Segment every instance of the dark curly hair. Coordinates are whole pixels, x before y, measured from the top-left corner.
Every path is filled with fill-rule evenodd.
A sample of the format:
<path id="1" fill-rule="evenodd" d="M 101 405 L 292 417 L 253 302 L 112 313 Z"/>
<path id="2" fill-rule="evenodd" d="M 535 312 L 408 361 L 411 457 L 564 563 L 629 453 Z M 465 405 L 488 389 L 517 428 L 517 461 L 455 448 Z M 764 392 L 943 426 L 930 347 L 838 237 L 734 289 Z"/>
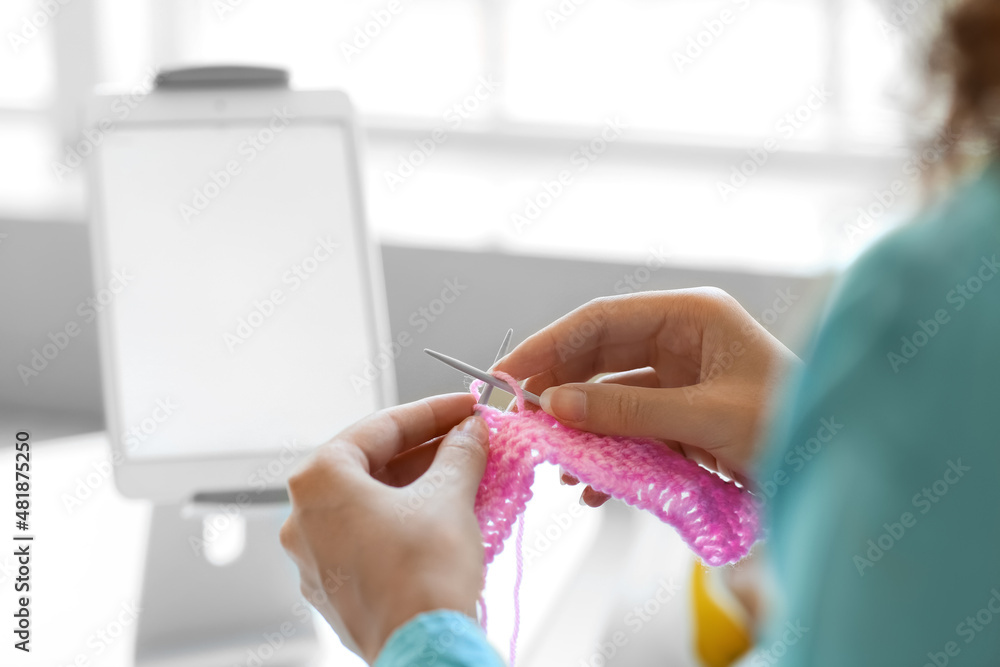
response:
<path id="1" fill-rule="evenodd" d="M 941 29 L 930 51 L 929 67 L 934 81 L 943 86 L 948 102 L 943 130 L 961 138 L 961 142 L 951 147 L 945 166 L 953 173 L 961 170 L 974 155 L 984 153 L 995 154 L 1000 143 L 1000 126 L 997 113 L 1000 109 L 1000 0 L 962 0 L 952 4 L 942 17 Z M 975 146 L 973 151 L 962 151 L 970 145 Z"/>

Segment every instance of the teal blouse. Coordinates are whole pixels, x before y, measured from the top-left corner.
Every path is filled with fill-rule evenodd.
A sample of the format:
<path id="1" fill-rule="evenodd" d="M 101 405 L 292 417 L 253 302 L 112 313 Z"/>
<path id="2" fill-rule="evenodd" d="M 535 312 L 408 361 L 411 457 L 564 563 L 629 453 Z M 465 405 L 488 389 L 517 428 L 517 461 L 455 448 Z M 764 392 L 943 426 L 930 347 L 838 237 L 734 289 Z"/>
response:
<path id="1" fill-rule="evenodd" d="M 779 591 L 765 631 L 747 662 L 751 665 L 915 665 L 1000 665 L 1000 178 L 1000 166 L 996 162 L 946 200 L 873 247 L 844 276 L 799 376 L 792 382 L 758 478 L 770 485 L 768 546 Z M 789 623 L 808 629 L 790 634 Z"/>
<path id="2" fill-rule="evenodd" d="M 396 630 L 387 641 L 373 667 L 501 667 L 505 664 L 489 644 L 479 625 L 469 617 L 457 611 L 440 610 L 419 615 Z"/>
<path id="3" fill-rule="evenodd" d="M 1000 665 L 1000 165 L 994 164 L 914 222 L 881 241 L 861 257 L 839 283 L 800 372 L 789 384 L 758 473 L 768 518 L 768 546 L 778 591 L 758 644 L 740 663 L 748 667 L 781 666 Z M 436 642 L 436 666 L 503 665 L 473 621 L 453 611 L 420 616 L 395 632 L 376 663 L 377 667 L 415 666 Z M 446 649 L 440 642 L 447 632 L 456 638 Z M 459 624 L 468 630 L 458 635 L 449 625 Z"/>

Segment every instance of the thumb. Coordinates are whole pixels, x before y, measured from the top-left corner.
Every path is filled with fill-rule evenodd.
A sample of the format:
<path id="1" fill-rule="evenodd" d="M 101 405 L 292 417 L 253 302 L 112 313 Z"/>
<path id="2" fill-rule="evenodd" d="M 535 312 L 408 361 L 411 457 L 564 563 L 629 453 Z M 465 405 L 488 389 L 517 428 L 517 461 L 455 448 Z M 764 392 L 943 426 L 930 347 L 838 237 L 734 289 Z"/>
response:
<path id="1" fill-rule="evenodd" d="M 476 494 L 486 467 L 488 444 L 488 428 L 484 420 L 478 416 L 470 416 L 452 429 L 441 442 L 431 465 L 423 477 L 428 478 L 437 486 L 441 485 L 459 495 L 471 505 L 475 500 Z"/>
<path id="2" fill-rule="evenodd" d="M 540 396 L 542 409 L 566 425 L 597 434 L 630 437 L 646 437 L 664 440 L 675 440 L 694 444 L 703 439 L 711 423 L 708 396 L 697 396 L 697 387 L 667 388 L 649 388 L 606 383 L 572 383 L 546 389 Z M 695 390 L 687 395 L 686 390 Z"/>

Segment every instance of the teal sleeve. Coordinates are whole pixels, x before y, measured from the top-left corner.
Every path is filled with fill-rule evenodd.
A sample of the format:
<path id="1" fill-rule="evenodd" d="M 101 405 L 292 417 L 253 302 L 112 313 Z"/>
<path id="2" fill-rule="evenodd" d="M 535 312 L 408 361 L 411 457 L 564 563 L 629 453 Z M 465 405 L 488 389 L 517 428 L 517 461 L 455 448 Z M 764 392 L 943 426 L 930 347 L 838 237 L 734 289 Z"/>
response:
<path id="1" fill-rule="evenodd" d="M 481 628 L 469 617 L 459 612 L 442 610 L 418 615 L 399 628 L 391 635 L 374 664 L 375 667 L 503 667 L 503 662 L 488 642 Z"/>
<path id="2" fill-rule="evenodd" d="M 800 375 L 790 385 L 758 476 L 766 502 L 769 548 L 778 589 L 772 612 L 756 647 L 741 664 L 831 667 L 845 665 L 995 665 L 1000 658 L 1000 274 L 1000 172 L 993 167 L 976 183 L 905 230 L 883 241 L 851 270 L 838 289 Z"/>

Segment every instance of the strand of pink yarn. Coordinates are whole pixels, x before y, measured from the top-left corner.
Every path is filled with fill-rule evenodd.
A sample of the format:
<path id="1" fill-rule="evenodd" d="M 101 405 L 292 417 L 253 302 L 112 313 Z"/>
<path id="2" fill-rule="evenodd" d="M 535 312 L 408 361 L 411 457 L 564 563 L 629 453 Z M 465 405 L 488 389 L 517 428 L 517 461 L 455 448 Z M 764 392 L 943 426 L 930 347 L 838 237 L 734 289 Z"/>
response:
<path id="1" fill-rule="evenodd" d="M 656 440 L 602 436 L 567 427 L 540 410 L 527 410 L 522 391 L 513 377 L 499 372 L 495 375 L 515 388 L 518 412 L 504 412 L 483 404 L 475 407 L 490 429 L 490 446 L 486 467 L 474 505 L 484 542 L 484 583 L 489 564 L 499 555 L 515 521 L 521 517 L 515 546 L 517 567 L 514 596 L 514 623 L 510 647 L 510 665 L 514 666 L 520 621 L 519 591 L 523 574 L 523 513 L 531 494 L 535 466 L 543 462 L 556 463 L 582 482 L 640 509 L 645 509 L 675 528 L 691 549 L 709 565 L 717 566 L 737 561 L 747 554 L 760 533 L 760 522 L 750 494 L 742 488 L 719 477 Z M 482 626 L 486 631 L 486 604 L 481 598 Z M 478 401 L 480 381 L 474 381 L 470 389 Z"/>
<path id="2" fill-rule="evenodd" d="M 509 667 L 515 667 L 516 662 L 517 645 L 520 623 L 520 592 L 523 576 L 523 541 L 525 525 L 525 519 L 523 514 L 519 516 L 518 531 L 515 544 L 516 564 L 516 575 L 514 587 L 514 620 L 510 642 L 509 657 Z"/>
<path id="3" fill-rule="evenodd" d="M 488 629 L 487 626 L 487 610 L 484 596 L 481 594 L 478 600 L 478 604 L 480 611 L 480 625 L 484 633 L 486 633 Z M 484 581 L 485 579 L 485 571 L 484 573 Z"/>

